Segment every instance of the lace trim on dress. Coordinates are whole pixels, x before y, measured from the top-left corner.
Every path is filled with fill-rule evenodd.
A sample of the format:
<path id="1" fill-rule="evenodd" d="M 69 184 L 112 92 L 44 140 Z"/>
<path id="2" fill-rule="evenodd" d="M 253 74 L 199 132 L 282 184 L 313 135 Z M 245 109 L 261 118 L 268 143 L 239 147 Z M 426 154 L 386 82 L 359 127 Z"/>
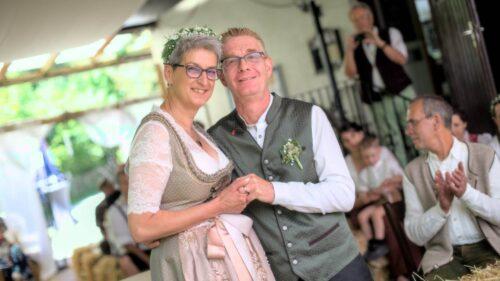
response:
<path id="1" fill-rule="evenodd" d="M 191 154 L 182 140 L 178 133 L 169 121 L 161 114 L 156 112 L 153 112 L 149 114 L 142 120 L 141 125 L 151 120 L 154 120 L 160 122 L 171 132 L 172 132 L 176 143 L 180 145 L 183 153 L 187 160 L 187 163 L 189 167 L 191 172 L 201 181 L 209 183 L 217 181 L 222 176 L 231 172 L 234 166 L 231 160 L 229 160 L 228 164 L 222 169 L 218 171 L 213 174 L 207 174 L 197 167 Z"/>
<path id="2" fill-rule="evenodd" d="M 149 212 L 153 213 L 158 211 L 162 196 L 172 167 L 172 163 L 170 157 L 170 139 L 168 131 L 164 129 L 162 123 L 154 121 L 144 125 L 138 129 L 131 150 L 128 162 L 129 166 L 129 180 L 128 213 L 142 213 Z"/>

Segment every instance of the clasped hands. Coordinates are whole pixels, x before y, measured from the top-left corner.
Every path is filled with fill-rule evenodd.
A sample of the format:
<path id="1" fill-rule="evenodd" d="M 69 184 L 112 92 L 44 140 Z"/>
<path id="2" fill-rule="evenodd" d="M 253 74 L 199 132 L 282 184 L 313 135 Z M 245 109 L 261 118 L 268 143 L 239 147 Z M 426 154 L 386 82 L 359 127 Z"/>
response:
<path id="1" fill-rule="evenodd" d="M 464 169 L 463 164 L 464 163 L 460 162 L 455 170 L 451 172 L 447 172 L 443 174 L 440 170 L 436 171 L 434 180 L 437 193 L 438 200 L 441 207 L 444 212 L 447 214 L 451 206 L 453 200 L 455 196 L 461 198 L 465 192 L 467 187 L 468 179 L 466 175 Z"/>
<path id="2" fill-rule="evenodd" d="M 241 213 L 246 206 L 253 200 L 258 200 L 267 203 L 272 203 L 274 200 L 274 188 L 271 182 L 265 180 L 254 174 L 249 174 L 235 180 L 218 195 L 217 198 L 221 203 L 223 207 L 222 207 L 225 213 Z"/>

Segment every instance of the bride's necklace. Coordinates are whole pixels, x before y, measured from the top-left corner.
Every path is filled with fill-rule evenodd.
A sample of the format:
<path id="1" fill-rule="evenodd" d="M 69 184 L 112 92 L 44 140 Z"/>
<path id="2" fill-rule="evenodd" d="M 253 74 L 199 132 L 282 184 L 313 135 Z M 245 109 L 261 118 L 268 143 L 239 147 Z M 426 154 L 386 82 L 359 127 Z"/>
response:
<path id="1" fill-rule="evenodd" d="M 186 133 L 193 139 L 196 144 L 202 148 L 203 148 L 203 145 L 198 134 L 194 128 L 193 125 L 191 129 L 194 132 L 190 133 L 184 128 L 183 128 Z M 164 110 L 169 113 L 172 117 L 173 119 L 177 121 L 175 117 L 174 116 L 173 111 L 170 106 L 166 101 L 165 103 Z M 176 123 L 180 124 L 178 125 L 182 127 L 179 122 Z"/>

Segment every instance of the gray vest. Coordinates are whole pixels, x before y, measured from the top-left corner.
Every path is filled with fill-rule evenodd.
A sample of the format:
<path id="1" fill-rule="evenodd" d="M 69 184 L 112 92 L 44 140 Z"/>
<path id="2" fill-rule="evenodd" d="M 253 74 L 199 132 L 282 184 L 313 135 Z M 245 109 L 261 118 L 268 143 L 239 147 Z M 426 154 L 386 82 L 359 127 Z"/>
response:
<path id="1" fill-rule="evenodd" d="M 303 213 L 290 210 L 278 205 L 271 205 L 253 201 L 245 211 L 254 219 L 254 228 L 260 239 L 277 280 L 328 280 L 348 264 L 360 253 L 346 221 L 344 213 Z M 318 182 L 318 176 L 315 169 L 314 156 L 312 149 L 311 104 L 284 98 L 274 95 L 274 99 L 266 117 L 267 126 L 263 149 L 259 146 L 248 132 L 244 123 L 234 111 L 214 125 L 209 131 L 221 149 L 235 163 L 234 178 L 253 173 L 269 181 L 292 182 Z M 303 151 L 299 157 L 304 169 L 282 163 L 280 151 L 289 138 L 296 140 L 301 144 Z"/>
<path id="2" fill-rule="evenodd" d="M 489 178 L 489 172 L 495 156 L 494 150 L 485 145 L 470 143 L 466 143 L 468 148 L 468 165 L 464 168 L 468 169 L 468 181 L 471 186 L 484 194 L 488 194 Z M 416 189 L 419 200 L 425 211 L 438 204 L 437 198 L 434 191 L 434 181 L 428 163 L 426 162 L 427 156 L 423 155 L 410 162 L 406 167 L 405 171 L 408 179 Z M 449 235 L 448 222 L 436 233 L 436 235 L 425 244 L 426 251 L 421 262 L 422 270 L 426 273 L 447 263 L 452 260 L 453 250 Z M 492 224 L 476 216 L 479 227 L 482 232 L 491 246 L 500 254 L 500 227 Z"/>

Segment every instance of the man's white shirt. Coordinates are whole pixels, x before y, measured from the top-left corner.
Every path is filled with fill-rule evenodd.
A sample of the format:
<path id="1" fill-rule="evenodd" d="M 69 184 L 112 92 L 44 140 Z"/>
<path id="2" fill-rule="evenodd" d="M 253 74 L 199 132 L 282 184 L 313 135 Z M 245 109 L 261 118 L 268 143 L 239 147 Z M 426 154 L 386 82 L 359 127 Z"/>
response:
<path id="1" fill-rule="evenodd" d="M 275 196 L 273 204 L 282 206 L 292 210 L 307 213 L 317 213 L 346 212 L 350 211 L 353 206 L 355 197 L 354 184 L 348 170 L 337 139 L 331 125 L 322 109 L 317 106 L 313 105 L 311 115 L 311 120 L 313 149 L 316 172 L 319 179 L 319 183 L 287 182 L 283 182 L 273 181 Z M 256 124 L 251 125 L 247 124 L 247 130 L 262 149 L 265 137 L 265 132 L 268 125 L 266 121 L 266 117 L 273 100 L 273 95 L 266 110 L 261 116 Z"/>
<path id="2" fill-rule="evenodd" d="M 125 245 L 130 244 L 136 245 L 131 235 L 128 227 L 127 218 L 127 204 L 121 195 L 106 211 L 104 224 L 108 238 L 115 250 L 117 255 L 124 255 L 126 252 Z"/>
<path id="3" fill-rule="evenodd" d="M 405 221 L 404 222 L 406 232 L 410 240 L 416 244 L 421 246 L 428 242 L 443 227 L 446 222 L 449 222 L 449 233 L 452 245 L 463 245 L 477 242 L 485 238 L 484 237 L 478 226 L 477 222 L 474 216 L 478 216 L 491 223 L 496 225 L 500 225 L 500 165 L 498 157 L 495 157 L 489 172 L 489 181 L 490 185 L 486 187 L 489 192 L 489 196 L 478 191 L 468 184 L 465 192 L 461 198 L 454 197 L 450 210 L 446 215 L 438 203 L 436 205 L 424 212 L 415 188 L 405 175 L 403 182 L 403 188 L 405 197 L 406 209 Z M 429 152 L 427 160 L 433 178 L 437 170 L 450 173 L 458 167 L 458 163 L 462 161 L 467 175 L 468 157 L 468 149 L 465 143 L 453 138 L 453 144 L 449 154 L 443 161 L 440 161 L 435 154 Z"/>
<path id="4" fill-rule="evenodd" d="M 385 85 L 382 79 L 380 72 L 375 64 L 375 60 L 376 56 L 377 46 L 373 44 L 369 44 L 363 43 L 362 46 L 365 54 L 368 60 L 372 66 L 372 79 L 374 90 L 385 89 Z M 404 42 L 403 37 L 401 33 L 398 29 L 390 27 L 389 30 L 389 34 L 390 42 L 385 42 L 393 48 L 400 52 L 404 57 L 408 56 L 407 48 Z M 377 34 L 379 33 L 378 28 L 374 26 L 373 32 Z"/>

